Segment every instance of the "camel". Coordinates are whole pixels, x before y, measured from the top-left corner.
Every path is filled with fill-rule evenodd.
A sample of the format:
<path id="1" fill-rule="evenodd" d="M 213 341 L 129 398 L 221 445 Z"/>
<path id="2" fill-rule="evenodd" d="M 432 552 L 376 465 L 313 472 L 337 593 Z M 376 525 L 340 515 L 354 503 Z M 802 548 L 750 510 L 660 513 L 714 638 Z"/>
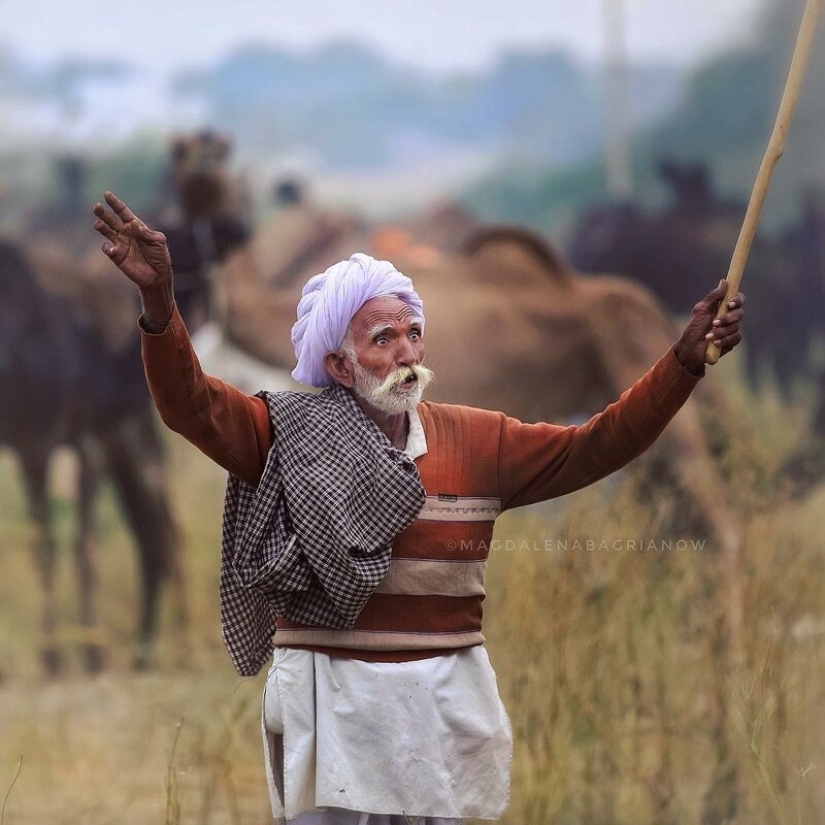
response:
<path id="1" fill-rule="evenodd" d="M 736 200 L 722 198 L 714 188 L 711 173 L 706 164 L 681 164 L 665 161 L 659 165 L 659 174 L 674 196 L 670 205 L 661 211 L 648 211 L 633 203 L 610 203 L 595 206 L 580 216 L 571 233 L 566 249 L 573 265 L 590 272 L 610 271 L 632 278 L 649 288 L 673 313 L 684 313 L 695 299 L 698 284 L 708 278 L 725 277 L 747 205 Z M 806 377 L 808 348 L 813 327 L 797 297 L 797 279 L 782 248 L 762 234 L 757 234 L 744 278 L 749 299 L 747 344 L 744 349 L 746 374 L 751 386 L 757 389 L 766 373 L 774 377 L 785 397 L 789 397 L 795 380 Z M 778 325 L 778 317 L 791 320 Z"/>
<path id="2" fill-rule="evenodd" d="M 811 435 L 786 460 L 777 476 L 777 494 L 803 497 L 821 482 L 825 472 L 825 376 L 817 352 L 821 345 L 820 320 L 825 310 L 825 211 L 822 194 L 812 187 L 803 193 L 800 217 L 777 242 L 758 235 L 745 274 L 745 290 L 748 295 L 748 337 L 744 348 L 746 376 L 751 387 L 758 390 L 767 375 L 773 378 L 785 401 L 791 401 L 800 383 L 812 383 Z M 652 289 L 674 313 L 683 311 L 696 279 L 706 273 L 726 273 L 745 210 L 745 203 L 721 198 L 714 189 L 709 169 L 703 164 L 664 163 L 660 164 L 660 173 L 675 194 L 672 206 L 658 213 L 647 212 L 635 204 L 610 204 L 594 207 L 579 218 L 568 247 L 572 261 L 585 268 L 609 268 L 640 281 Z"/>
<path id="3" fill-rule="evenodd" d="M 208 302 L 217 296 L 209 286 L 212 267 L 248 241 L 250 234 L 249 208 L 239 182 L 231 176 L 229 169 L 232 142 L 225 136 L 208 130 L 189 135 L 179 135 L 172 143 L 168 175 L 169 185 L 174 203 L 151 222 L 166 234 L 170 253 L 176 274 L 176 298 L 182 317 L 191 328 L 196 329 L 211 319 L 218 310 Z"/>
<path id="4" fill-rule="evenodd" d="M 105 649 L 95 609 L 95 586 L 93 506 L 104 468 L 111 477 L 140 552 L 142 588 L 137 666 L 147 665 L 156 628 L 156 603 L 161 585 L 166 578 L 179 576 L 178 533 L 170 510 L 163 469 L 163 449 L 152 417 L 136 351 L 110 352 L 97 329 L 87 323 L 71 302 L 47 291 L 38 275 L 44 272 L 51 278 L 72 271 L 64 255 L 26 252 L 20 244 L 0 243 L 0 289 L 3 317 L 2 331 L 4 358 L 0 370 L 4 400 L 0 408 L 0 442 L 13 450 L 19 459 L 35 530 L 35 556 L 43 588 L 42 657 L 47 674 L 56 675 L 62 668 L 62 653 L 55 642 L 56 616 L 53 572 L 57 548 L 51 521 L 47 484 L 48 466 L 56 448 L 64 444 L 75 449 L 79 460 L 77 533 L 75 543 L 86 666 L 91 672 L 103 668 Z"/>
<path id="5" fill-rule="evenodd" d="M 46 469 L 58 445 L 72 446 L 79 458 L 77 556 L 86 665 L 92 672 L 104 666 L 104 648 L 95 610 L 94 528 L 93 509 L 103 472 L 111 478 L 138 552 L 141 586 L 135 667 L 151 665 L 158 618 L 158 603 L 164 582 L 171 581 L 175 590 L 175 613 L 179 626 L 187 623 L 187 607 L 181 560 L 181 540 L 172 512 L 166 477 L 163 443 L 142 372 L 135 323 L 138 310 L 136 296 L 99 252 L 86 203 L 82 219 L 74 210 L 79 196 L 74 191 L 28 218 L 25 237 L 4 243 L 0 266 L 0 280 L 4 285 L 4 309 L 11 319 L 4 331 L 12 356 L 0 415 L 8 423 L 2 439 L 19 457 L 37 533 L 37 558 L 44 590 L 43 659 L 47 674 L 59 673 L 63 657 L 55 642 L 54 607 L 51 573 L 56 550 L 47 507 Z M 50 426 L 45 427 L 38 399 L 44 385 L 58 388 L 51 395 Z M 64 179 L 78 187 L 77 162 L 66 162 Z"/>
<path id="6" fill-rule="evenodd" d="M 35 524 L 34 554 L 44 593 L 42 624 L 44 643 L 41 654 L 47 671 L 54 674 L 60 665 L 54 641 L 56 614 L 54 591 L 54 568 L 56 545 L 46 487 L 49 458 L 59 445 L 72 441 L 79 451 L 82 480 L 89 469 L 88 455 L 77 438 L 78 401 L 76 388 L 81 376 L 81 333 L 69 320 L 62 302 L 45 294 L 34 280 L 27 261 L 17 246 L 3 240 L 0 244 L 0 348 L 6 355 L 0 362 L 0 381 L 4 387 L 3 402 L 0 406 L 0 444 L 11 447 L 18 457 L 31 516 Z M 88 517 L 87 485 L 81 482 L 80 528 L 75 547 L 81 590 L 84 596 L 90 581 L 89 544 L 82 528 Z M 99 649 L 90 647 L 87 654 L 91 668 L 99 666 Z M 92 625 L 92 615 L 86 611 L 86 623 Z M 91 605 L 91 600 L 83 598 L 84 605 Z"/>

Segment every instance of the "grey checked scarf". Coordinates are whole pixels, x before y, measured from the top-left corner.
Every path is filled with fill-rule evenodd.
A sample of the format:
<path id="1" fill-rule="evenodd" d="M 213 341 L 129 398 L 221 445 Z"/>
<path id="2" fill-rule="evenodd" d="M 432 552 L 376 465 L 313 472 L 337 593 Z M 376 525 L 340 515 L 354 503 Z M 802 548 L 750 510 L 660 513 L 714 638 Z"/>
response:
<path id="1" fill-rule="evenodd" d="M 415 519 L 426 498 L 415 464 L 405 453 L 394 448 L 373 422 L 366 417 L 348 391 L 336 385 L 317 395 L 305 393 L 259 393 L 268 406 L 274 429 L 274 442 L 257 488 L 230 475 L 224 506 L 220 599 L 223 638 L 232 661 L 240 675 L 255 675 L 271 655 L 275 616 L 281 616 L 303 624 L 337 628 L 351 628 L 371 593 L 388 572 L 392 539 Z"/>

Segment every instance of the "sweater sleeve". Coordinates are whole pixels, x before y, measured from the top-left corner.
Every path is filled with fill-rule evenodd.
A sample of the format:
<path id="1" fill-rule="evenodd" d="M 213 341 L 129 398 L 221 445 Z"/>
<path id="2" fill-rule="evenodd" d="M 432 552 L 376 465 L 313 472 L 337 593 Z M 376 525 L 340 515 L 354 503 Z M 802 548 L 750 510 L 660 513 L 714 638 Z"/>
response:
<path id="1" fill-rule="evenodd" d="M 165 424 L 174 431 L 182 435 L 214 461 L 234 475 L 255 486 L 263 470 L 273 437 L 270 417 L 263 399 L 247 395 L 228 384 L 205 374 L 202 370 L 181 317 L 176 307 L 167 327 L 161 334 L 150 334 L 141 328 L 141 350 L 147 381 L 155 404 Z"/>
<path id="2" fill-rule="evenodd" d="M 581 426 L 558 426 L 547 424 L 526 424 L 502 416 L 499 446 L 499 483 L 503 510 L 560 496 L 584 487 L 619 469 L 650 447 L 688 398 L 700 379 L 684 369 L 671 349 L 640 379 L 615 402 Z"/>

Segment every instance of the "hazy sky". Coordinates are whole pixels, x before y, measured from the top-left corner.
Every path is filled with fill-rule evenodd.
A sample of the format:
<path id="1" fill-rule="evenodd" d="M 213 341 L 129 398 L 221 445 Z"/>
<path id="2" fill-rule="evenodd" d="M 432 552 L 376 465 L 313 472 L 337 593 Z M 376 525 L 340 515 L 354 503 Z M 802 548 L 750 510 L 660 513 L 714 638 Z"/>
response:
<path id="1" fill-rule="evenodd" d="M 255 40 L 307 48 L 334 37 L 361 38 L 409 64 L 435 68 L 479 67 L 508 45 L 563 44 L 584 57 L 593 58 L 599 55 L 603 36 L 602 7 L 606 0 L 311 0 L 93 0 L 0 0 L 0 42 L 42 60 L 74 53 L 104 56 L 119 56 L 160 70 L 217 58 L 235 43 Z M 729 40 L 747 38 L 762 0 L 625 0 L 628 50 L 636 57 L 694 63 Z"/>

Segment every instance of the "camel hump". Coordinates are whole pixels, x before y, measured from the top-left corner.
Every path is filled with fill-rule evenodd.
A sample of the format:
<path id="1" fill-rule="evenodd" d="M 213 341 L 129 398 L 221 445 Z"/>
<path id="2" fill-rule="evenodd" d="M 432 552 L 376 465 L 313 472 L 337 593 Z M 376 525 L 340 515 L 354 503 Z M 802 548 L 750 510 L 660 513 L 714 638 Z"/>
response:
<path id="1" fill-rule="evenodd" d="M 587 277 L 581 278 L 578 283 L 583 299 L 591 309 L 595 316 L 617 329 L 623 329 L 634 335 L 641 329 L 656 342 L 674 340 L 679 330 L 668 310 L 651 290 L 639 283 L 619 275 L 608 273 L 589 273 Z M 663 339 L 658 338 L 660 334 L 665 335 Z"/>
<path id="2" fill-rule="evenodd" d="M 664 158 L 658 164 L 658 172 L 663 181 L 668 185 L 679 202 L 701 200 L 710 200 L 714 198 L 713 182 L 710 168 L 706 162 L 679 162 L 670 158 Z"/>
<path id="3" fill-rule="evenodd" d="M 508 267 L 528 268 L 534 273 L 561 284 L 573 285 L 573 274 L 562 254 L 542 235 L 534 231 L 521 227 L 504 225 L 483 228 L 473 233 L 464 244 L 463 253 L 477 262 L 488 262 Z"/>

